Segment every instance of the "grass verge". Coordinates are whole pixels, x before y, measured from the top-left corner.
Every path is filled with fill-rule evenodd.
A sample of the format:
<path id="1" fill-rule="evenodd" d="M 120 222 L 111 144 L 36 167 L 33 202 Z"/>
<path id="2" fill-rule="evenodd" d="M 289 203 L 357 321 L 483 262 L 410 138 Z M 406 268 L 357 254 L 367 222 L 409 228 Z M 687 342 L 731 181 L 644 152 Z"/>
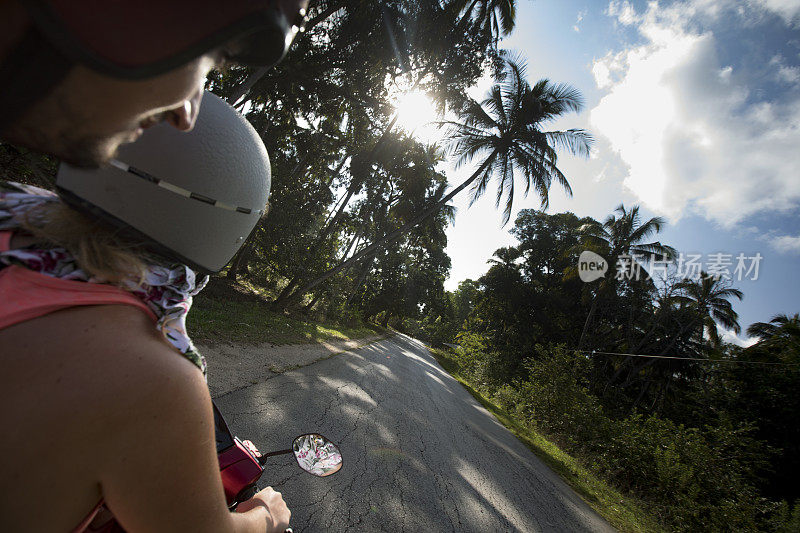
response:
<path id="1" fill-rule="evenodd" d="M 519 421 L 471 384 L 461 372 L 459 363 L 445 350 L 430 348 L 439 365 L 450 374 L 485 408 L 491 413 L 525 445 L 564 480 L 596 511 L 613 526 L 622 532 L 660 532 L 665 531 L 652 516 L 648 515 L 632 498 L 625 496 L 598 478 L 581 465 L 579 461 L 562 450 L 555 444 L 534 429 Z"/>
<path id="2" fill-rule="evenodd" d="M 273 344 L 292 344 L 311 343 L 329 340 L 348 340 L 386 333 L 383 329 L 376 325 L 361 324 L 353 326 L 342 325 L 330 322 L 317 322 L 310 319 L 290 317 L 285 314 L 272 311 L 264 299 L 248 288 L 230 284 L 220 280 L 215 280 L 207 288 L 196 297 L 187 321 L 187 327 L 195 341 L 202 343 L 231 342 L 258 344 L 267 342 Z"/>

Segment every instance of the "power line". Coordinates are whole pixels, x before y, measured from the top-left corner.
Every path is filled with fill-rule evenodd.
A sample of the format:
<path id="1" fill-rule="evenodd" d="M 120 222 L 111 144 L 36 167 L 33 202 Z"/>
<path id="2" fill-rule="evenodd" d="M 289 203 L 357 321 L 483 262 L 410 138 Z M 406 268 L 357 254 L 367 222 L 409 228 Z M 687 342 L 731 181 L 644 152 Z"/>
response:
<path id="1" fill-rule="evenodd" d="M 693 361 L 709 363 L 749 364 L 754 365 L 794 367 L 799 367 L 800 363 L 786 363 L 770 362 L 726 359 L 713 359 L 690 357 L 685 357 L 647 354 L 634 354 L 615 352 L 609 352 L 594 350 L 564 349 L 567 351 L 578 353 L 583 353 L 591 355 L 603 355 L 647 358 L 689 361 Z"/>
<path id="2" fill-rule="evenodd" d="M 593 350 L 582 350 L 572 349 L 571 351 L 579 353 L 586 353 L 592 355 L 604 355 L 663 359 L 705 362 L 708 363 L 721 363 L 744 364 L 796 367 L 800 365 L 796 363 L 784 363 L 723 359 L 713 360 L 713 359 L 685 357 L 643 354 L 633 354 L 613 352 L 608 352 Z"/>

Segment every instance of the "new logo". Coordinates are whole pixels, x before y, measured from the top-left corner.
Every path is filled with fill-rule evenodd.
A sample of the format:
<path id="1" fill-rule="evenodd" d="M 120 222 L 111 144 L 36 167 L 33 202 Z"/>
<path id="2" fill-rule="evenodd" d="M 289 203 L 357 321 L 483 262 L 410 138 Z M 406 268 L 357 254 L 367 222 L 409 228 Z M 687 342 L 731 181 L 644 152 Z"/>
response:
<path id="1" fill-rule="evenodd" d="M 586 250 L 580 254 L 578 262 L 578 271 L 580 279 L 584 282 L 590 282 L 606 276 L 605 275 L 608 270 L 608 262 L 601 256 L 591 251 Z"/>

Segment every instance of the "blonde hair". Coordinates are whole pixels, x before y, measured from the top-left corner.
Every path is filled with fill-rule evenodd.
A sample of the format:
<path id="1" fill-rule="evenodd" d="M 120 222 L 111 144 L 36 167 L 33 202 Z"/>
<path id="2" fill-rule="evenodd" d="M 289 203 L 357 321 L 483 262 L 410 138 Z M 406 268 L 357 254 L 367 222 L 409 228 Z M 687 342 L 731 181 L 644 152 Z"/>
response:
<path id="1" fill-rule="evenodd" d="M 78 265 L 87 275 L 105 283 L 121 286 L 132 281 L 139 287 L 144 282 L 148 256 L 142 242 L 136 242 L 120 235 L 120 231 L 101 221 L 89 217 L 61 202 L 48 202 L 27 210 L 20 221 L 20 227 L 35 237 L 57 246 L 62 247 L 71 253 Z"/>

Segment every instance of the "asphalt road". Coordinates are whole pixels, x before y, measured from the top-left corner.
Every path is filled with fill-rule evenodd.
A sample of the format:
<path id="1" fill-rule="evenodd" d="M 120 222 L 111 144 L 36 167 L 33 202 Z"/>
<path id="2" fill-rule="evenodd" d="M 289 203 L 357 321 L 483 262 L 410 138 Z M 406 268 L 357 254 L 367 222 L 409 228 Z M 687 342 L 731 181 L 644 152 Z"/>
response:
<path id="1" fill-rule="evenodd" d="M 291 510 L 294 532 L 358 530 L 398 532 L 447 531 L 615 531 L 476 401 L 438 365 L 422 344 L 406 336 L 398 336 L 279 375 L 216 399 L 235 435 L 252 440 L 262 452 L 288 448 L 293 438 L 301 433 L 319 432 L 339 444 L 345 462 L 339 474 L 319 479 L 299 470 L 291 455 L 274 457 L 263 476 L 260 486 L 272 485 L 283 494 Z"/>

